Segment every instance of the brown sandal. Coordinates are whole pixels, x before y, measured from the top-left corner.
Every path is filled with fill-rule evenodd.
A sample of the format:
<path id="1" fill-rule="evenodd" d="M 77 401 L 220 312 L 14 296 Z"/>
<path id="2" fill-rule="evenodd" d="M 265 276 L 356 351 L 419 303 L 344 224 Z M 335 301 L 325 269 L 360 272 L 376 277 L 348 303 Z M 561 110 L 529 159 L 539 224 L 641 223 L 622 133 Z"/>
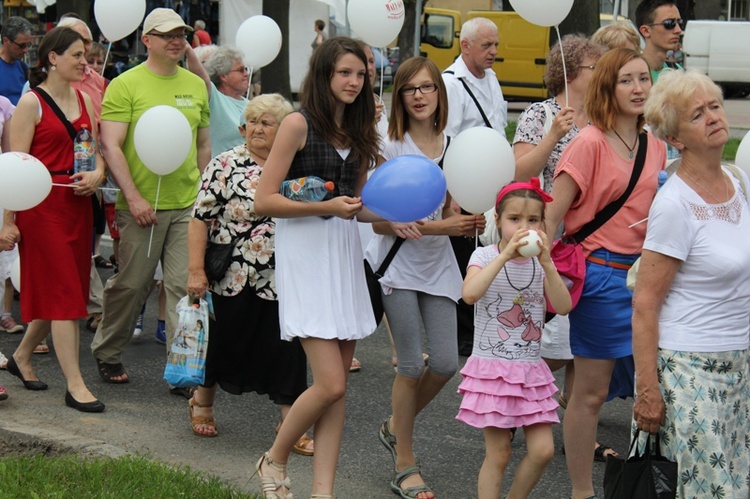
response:
<path id="1" fill-rule="evenodd" d="M 214 437 L 218 436 L 218 433 L 215 420 L 213 416 L 194 416 L 194 407 L 207 408 L 212 408 L 213 404 L 204 405 L 197 403 L 193 397 L 189 401 L 189 415 L 190 417 L 192 430 L 195 435 L 202 437 Z M 197 428 L 199 426 L 205 426 L 212 429 L 213 433 L 200 433 Z"/>
<path id="2" fill-rule="evenodd" d="M 314 456 L 314 440 L 305 433 L 296 441 L 294 445 L 292 451 L 300 455 L 309 456 Z M 275 429 L 276 434 L 278 434 L 282 421 L 280 421 Z"/>

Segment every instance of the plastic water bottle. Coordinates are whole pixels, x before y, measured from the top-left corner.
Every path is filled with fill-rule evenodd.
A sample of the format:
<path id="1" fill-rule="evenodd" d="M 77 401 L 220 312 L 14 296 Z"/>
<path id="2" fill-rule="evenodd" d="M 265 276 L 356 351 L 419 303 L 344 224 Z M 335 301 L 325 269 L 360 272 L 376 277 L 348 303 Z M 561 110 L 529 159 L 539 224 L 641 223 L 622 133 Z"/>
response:
<path id="1" fill-rule="evenodd" d="M 335 184 L 331 181 L 327 181 L 315 176 L 309 176 L 285 181 L 281 184 L 280 193 L 286 197 L 295 201 L 314 202 L 323 200 L 327 193 L 333 191 Z"/>
<path id="2" fill-rule="evenodd" d="M 666 171 L 667 170 L 661 170 L 658 174 L 658 182 L 657 191 L 663 186 L 668 179 L 668 175 Z"/>
<path id="3" fill-rule="evenodd" d="M 74 142 L 74 173 L 93 171 L 95 168 L 95 145 L 93 136 L 85 124 L 81 129 L 76 136 Z"/>

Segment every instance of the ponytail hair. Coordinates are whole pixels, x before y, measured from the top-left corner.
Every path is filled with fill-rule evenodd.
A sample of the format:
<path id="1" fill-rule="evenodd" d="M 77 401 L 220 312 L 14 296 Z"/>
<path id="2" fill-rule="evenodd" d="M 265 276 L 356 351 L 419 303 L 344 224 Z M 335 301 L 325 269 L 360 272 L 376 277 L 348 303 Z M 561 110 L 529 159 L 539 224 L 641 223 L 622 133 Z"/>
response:
<path id="1" fill-rule="evenodd" d="M 30 88 L 34 88 L 45 81 L 51 69 L 51 64 L 49 60 L 49 53 L 54 52 L 57 54 L 62 54 L 74 43 L 79 40 L 83 43 L 83 37 L 71 28 L 63 26 L 58 26 L 49 31 L 42 39 L 38 49 L 38 65 L 30 69 L 29 80 Z"/>

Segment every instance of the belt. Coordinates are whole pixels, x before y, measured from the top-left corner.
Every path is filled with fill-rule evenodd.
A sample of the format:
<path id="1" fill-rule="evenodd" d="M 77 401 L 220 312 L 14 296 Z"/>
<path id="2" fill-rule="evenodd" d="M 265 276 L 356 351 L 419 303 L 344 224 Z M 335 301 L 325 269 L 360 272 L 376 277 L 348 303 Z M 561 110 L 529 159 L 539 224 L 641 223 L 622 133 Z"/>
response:
<path id="1" fill-rule="evenodd" d="M 632 266 L 632 264 L 628 264 L 620 263 L 610 260 L 608 261 L 604 259 L 590 256 L 586 258 L 586 260 L 596 264 L 624 270 L 629 270 Z"/>

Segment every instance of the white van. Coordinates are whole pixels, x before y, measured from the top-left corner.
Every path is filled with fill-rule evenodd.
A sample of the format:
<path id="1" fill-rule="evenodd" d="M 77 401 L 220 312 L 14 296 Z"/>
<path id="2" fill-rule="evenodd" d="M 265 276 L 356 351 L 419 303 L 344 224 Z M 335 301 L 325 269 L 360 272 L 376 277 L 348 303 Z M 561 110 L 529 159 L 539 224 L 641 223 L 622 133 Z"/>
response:
<path id="1" fill-rule="evenodd" d="M 683 41 L 683 50 L 686 68 L 694 68 L 706 74 L 724 89 L 725 98 L 744 97 L 750 94 L 750 22 L 735 22 L 699 20 L 690 20 L 687 24 Z"/>

